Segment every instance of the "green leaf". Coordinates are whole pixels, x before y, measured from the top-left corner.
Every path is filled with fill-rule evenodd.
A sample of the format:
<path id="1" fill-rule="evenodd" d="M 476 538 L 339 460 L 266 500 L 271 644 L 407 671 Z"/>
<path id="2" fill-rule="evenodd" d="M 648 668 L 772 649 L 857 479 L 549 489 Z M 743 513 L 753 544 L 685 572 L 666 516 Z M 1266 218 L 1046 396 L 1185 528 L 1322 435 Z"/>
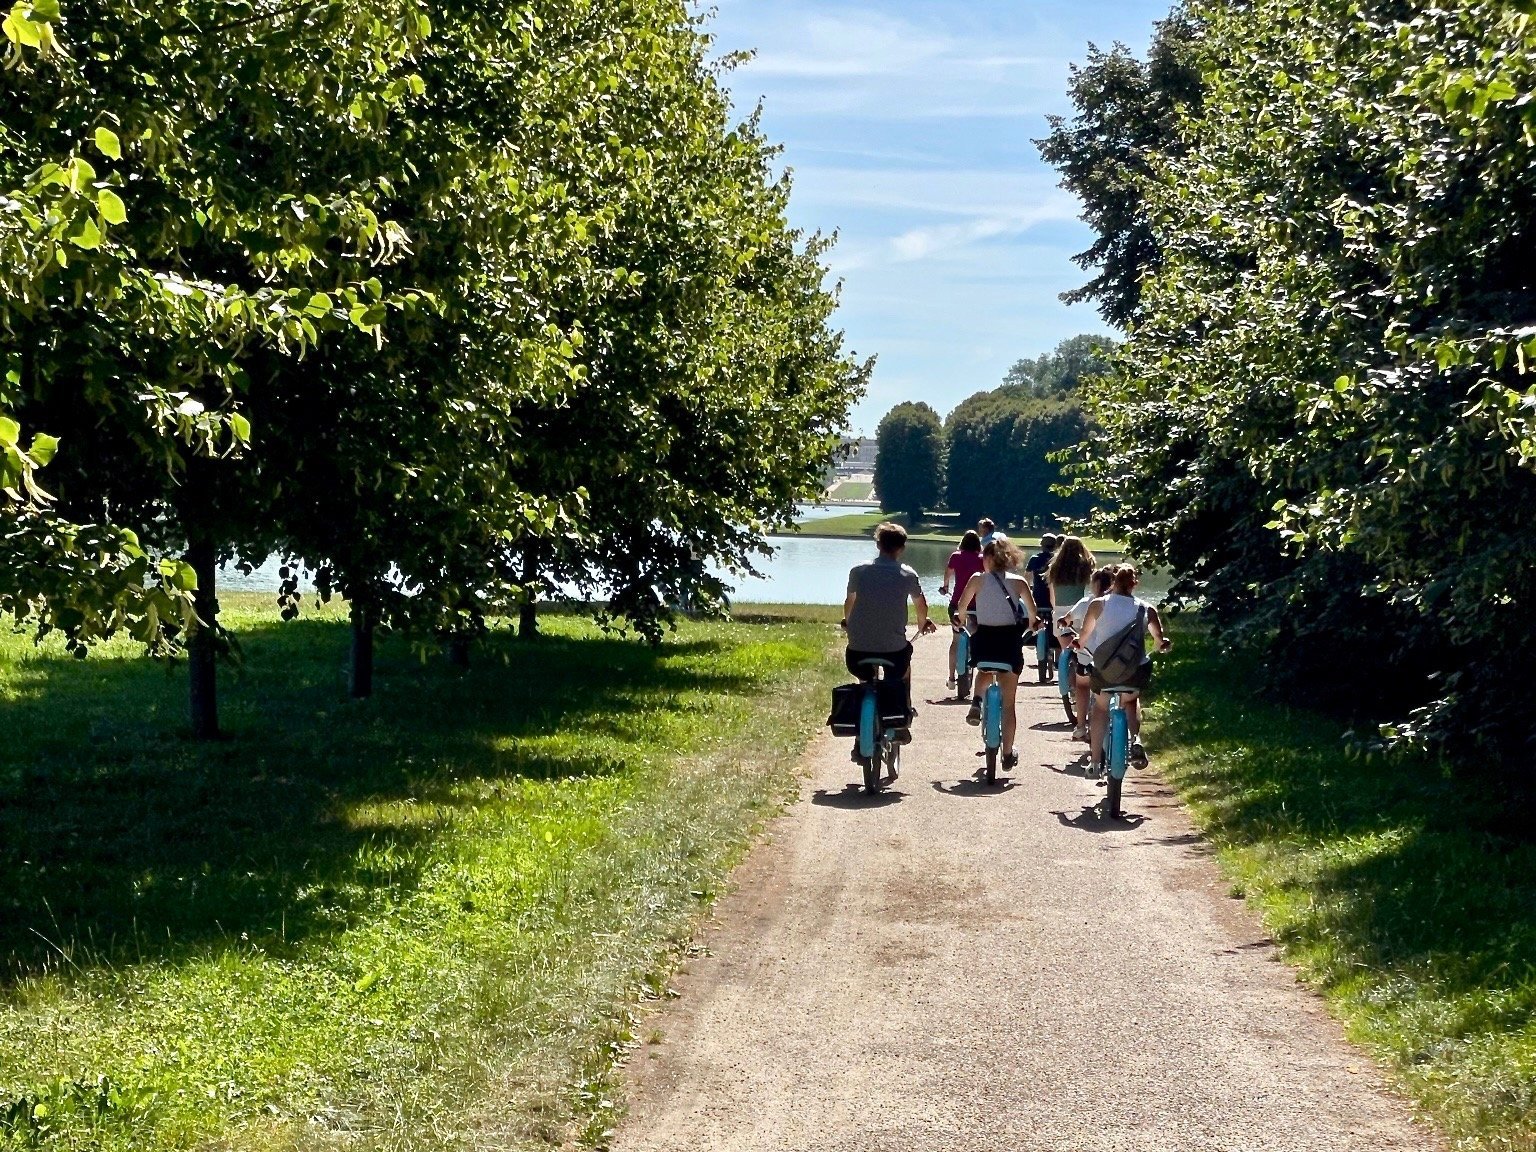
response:
<path id="1" fill-rule="evenodd" d="M 34 437 L 28 454 L 37 466 L 45 466 L 53 460 L 59 444 L 58 438 L 44 433 L 38 433 Z"/>
<path id="2" fill-rule="evenodd" d="M 103 236 L 93 220 L 86 218 L 81 223 L 77 229 L 69 235 L 69 240 L 77 247 L 88 250 L 94 250 L 100 247 Z"/>
<path id="3" fill-rule="evenodd" d="M 249 421 L 244 415 L 238 412 L 232 412 L 229 417 L 232 434 L 238 442 L 245 444 L 249 443 L 251 428 Z"/>
<path id="4" fill-rule="evenodd" d="M 126 222 L 127 216 L 125 206 L 119 196 L 109 188 L 98 189 L 97 198 L 97 206 L 103 220 L 109 225 L 120 225 Z"/>
<path id="5" fill-rule="evenodd" d="M 102 154 L 114 160 L 121 160 L 121 151 L 119 139 L 115 132 L 105 127 L 97 127 L 94 133 L 94 141 L 97 148 Z"/>
<path id="6" fill-rule="evenodd" d="M 59 21 L 61 14 L 58 0 L 34 0 L 30 7 L 29 18 L 36 21 L 51 23 Z"/>
<path id="7" fill-rule="evenodd" d="M 18 443 L 20 432 L 20 423 L 13 418 L 0 416 L 0 446 L 11 447 Z"/>

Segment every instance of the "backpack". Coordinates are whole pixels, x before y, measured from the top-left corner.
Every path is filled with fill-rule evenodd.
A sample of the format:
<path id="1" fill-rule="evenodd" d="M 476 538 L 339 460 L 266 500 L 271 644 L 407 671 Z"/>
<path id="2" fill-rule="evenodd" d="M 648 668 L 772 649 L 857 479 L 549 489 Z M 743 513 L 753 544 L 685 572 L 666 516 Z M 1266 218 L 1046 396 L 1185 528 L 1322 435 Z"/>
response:
<path id="1" fill-rule="evenodd" d="M 1112 686 L 1127 684 L 1133 679 L 1146 659 L 1146 645 L 1147 611 L 1145 606 L 1138 606 L 1136 618 L 1124 628 L 1094 648 L 1094 667 L 1105 684 Z"/>

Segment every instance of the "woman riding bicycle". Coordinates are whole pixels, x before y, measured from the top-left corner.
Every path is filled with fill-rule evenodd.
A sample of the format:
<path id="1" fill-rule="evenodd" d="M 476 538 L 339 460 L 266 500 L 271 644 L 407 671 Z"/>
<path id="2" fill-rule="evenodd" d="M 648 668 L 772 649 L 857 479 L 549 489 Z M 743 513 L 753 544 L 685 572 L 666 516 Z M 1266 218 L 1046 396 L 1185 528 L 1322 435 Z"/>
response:
<path id="1" fill-rule="evenodd" d="M 1047 568 L 1046 577 L 1052 605 L 1051 622 L 1053 633 L 1059 635 L 1058 623 L 1070 613 L 1073 606 L 1083 597 L 1096 566 L 1094 555 L 1079 537 L 1068 535 L 1062 538 Z"/>
<path id="2" fill-rule="evenodd" d="M 1108 716 L 1108 698 L 1103 689 L 1111 687 L 1146 688 L 1152 674 L 1151 655 L 1145 653 L 1134 673 L 1121 684 L 1109 685 L 1099 671 L 1108 664 L 1116 639 L 1142 619 L 1144 628 L 1158 642 L 1158 652 L 1167 652 L 1172 646 L 1172 640 L 1166 636 L 1157 608 L 1133 595 L 1139 580 L 1134 565 L 1123 564 L 1115 569 L 1111 593 L 1092 601 L 1086 614 L 1078 644 L 1094 653 L 1095 668 L 1090 680 L 1095 696 L 1090 734 L 1090 764 L 1098 765 Z M 1148 761 L 1139 737 L 1140 725 L 1139 691 L 1122 694 L 1130 739 L 1129 760 L 1134 767 L 1144 768 Z"/>
<path id="3" fill-rule="evenodd" d="M 949 596 L 949 615 L 953 619 L 960 594 L 972 576 L 983 570 L 982 541 L 977 531 L 966 531 L 957 550 L 949 557 L 941 584 L 941 593 Z M 952 636 L 949 654 L 949 666 L 948 687 L 955 688 L 957 675 L 956 660 L 957 638 L 961 627 L 955 624 L 952 628 Z"/>
<path id="4" fill-rule="evenodd" d="M 1087 742 L 1091 702 L 1090 680 L 1093 667 L 1091 653 L 1074 642 L 1094 600 L 1109 593 L 1113 584 L 1114 568 L 1102 566 L 1093 572 L 1089 587 L 1058 621 L 1058 630 L 1063 643 L 1074 647 L 1071 677 L 1071 684 L 1078 723 L 1072 734 L 1072 740 L 1082 742 Z"/>
<path id="5" fill-rule="evenodd" d="M 1017 724 L 1015 698 L 1023 661 L 1023 634 L 1028 622 L 1035 618 L 1035 604 L 1027 580 L 1010 574 L 1022 558 L 1020 551 L 1001 534 L 983 548 L 984 570 L 971 577 L 957 600 L 951 621 L 963 625 L 965 614 L 974 604 L 978 623 L 971 639 L 972 664 L 995 663 L 1009 666 L 1011 673 L 976 672 L 973 698 L 967 721 L 973 725 L 981 722 L 981 696 L 985 677 L 996 675 L 1001 690 L 1003 707 L 1002 740 L 1004 769 L 1015 767 L 1019 759 L 1014 744 Z"/>

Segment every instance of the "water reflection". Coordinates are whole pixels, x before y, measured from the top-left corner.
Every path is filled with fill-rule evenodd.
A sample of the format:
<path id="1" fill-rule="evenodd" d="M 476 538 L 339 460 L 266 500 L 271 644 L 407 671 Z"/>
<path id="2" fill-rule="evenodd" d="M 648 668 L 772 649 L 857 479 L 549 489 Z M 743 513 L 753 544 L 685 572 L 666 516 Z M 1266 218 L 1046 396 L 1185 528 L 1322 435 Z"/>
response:
<path id="1" fill-rule="evenodd" d="M 845 596 L 848 569 L 877 556 L 873 541 L 862 539 L 834 539 L 795 537 L 770 538 L 776 554 L 761 565 L 764 577 L 724 577 L 735 586 L 733 601 L 747 603 L 841 604 Z M 940 589 L 945 565 L 955 546 L 945 542 L 912 540 L 903 559 L 918 572 L 926 596 L 934 603 L 942 599 Z M 1147 573 L 1137 593 L 1156 603 L 1166 593 L 1167 581 L 1157 573 Z M 1118 556 L 1099 556 L 1100 562 L 1118 560 Z"/>

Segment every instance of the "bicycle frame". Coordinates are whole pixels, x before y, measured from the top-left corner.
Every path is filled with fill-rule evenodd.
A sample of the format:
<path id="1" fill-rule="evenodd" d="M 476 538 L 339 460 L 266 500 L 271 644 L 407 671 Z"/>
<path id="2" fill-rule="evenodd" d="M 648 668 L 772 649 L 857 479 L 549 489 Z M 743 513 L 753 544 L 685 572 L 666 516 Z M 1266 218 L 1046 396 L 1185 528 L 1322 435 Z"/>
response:
<path id="1" fill-rule="evenodd" d="M 957 699 L 965 699 L 969 697 L 971 672 L 970 663 L 970 636 L 966 629 L 961 627 L 956 634 L 956 657 L 955 662 L 957 694 Z"/>
<path id="2" fill-rule="evenodd" d="M 1014 671 L 1010 665 L 1000 663 L 982 662 L 976 665 L 977 674 L 996 673 L 983 694 L 982 721 L 982 732 L 985 758 L 985 777 L 988 784 L 995 783 L 997 762 L 1002 742 L 1003 709 L 1000 682 L 1001 674 L 1010 674 Z"/>

